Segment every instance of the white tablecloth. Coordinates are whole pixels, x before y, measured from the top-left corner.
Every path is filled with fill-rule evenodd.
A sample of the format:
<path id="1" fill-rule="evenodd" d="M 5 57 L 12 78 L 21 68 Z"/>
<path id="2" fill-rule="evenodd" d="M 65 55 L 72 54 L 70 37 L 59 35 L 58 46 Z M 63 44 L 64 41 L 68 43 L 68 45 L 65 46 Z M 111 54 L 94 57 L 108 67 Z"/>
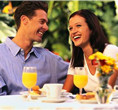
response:
<path id="1" fill-rule="evenodd" d="M 72 99 L 68 98 L 65 102 L 61 103 L 50 103 L 42 102 L 42 97 L 41 97 L 37 100 L 28 101 L 24 100 L 24 98 L 20 95 L 10 95 L 8 96 L 0 96 L 0 110 L 118 110 L 118 104 L 82 104 L 77 101 L 74 99 Z"/>

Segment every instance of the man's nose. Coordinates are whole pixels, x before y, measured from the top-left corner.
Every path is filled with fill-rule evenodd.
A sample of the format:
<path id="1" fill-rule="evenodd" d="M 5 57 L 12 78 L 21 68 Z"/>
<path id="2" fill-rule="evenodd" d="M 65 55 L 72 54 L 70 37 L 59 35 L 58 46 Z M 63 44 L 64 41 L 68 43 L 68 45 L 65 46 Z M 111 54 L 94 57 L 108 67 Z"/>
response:
<path id="1" fill-rule="evenodd" d="M 48 30 L 48 25 L 46 25 L 46 29 Z"/>
<path id="2" fill-rule="evenodd" d="M 46 23 L 43 28 L 45 29 L 46 32 L 48 29 L 48 25 Z"/>

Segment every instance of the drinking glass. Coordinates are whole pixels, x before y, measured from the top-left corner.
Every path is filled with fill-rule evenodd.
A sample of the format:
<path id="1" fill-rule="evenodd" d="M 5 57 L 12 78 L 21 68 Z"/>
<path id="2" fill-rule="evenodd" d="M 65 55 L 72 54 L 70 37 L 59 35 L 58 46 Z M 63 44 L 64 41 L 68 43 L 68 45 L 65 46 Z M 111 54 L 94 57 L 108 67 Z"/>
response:
<path id="1" fill-rule="evenodd" d="M 75 67 L 74 81 L 74 85 L 78 88 L 79 88 L 80 92 L 80 95 L 82 95 L 82 87 L 83 89 L 86 85 L 88 81 L 88 75 L 86 73 L 86 68 L 84 67 Z"/>
<path id="2" fill-rule="evenodd" d="M 25 67 L 23 68 L 22 81 L 23 85 L 27 88 L 28 88 L 28 97 L 30 97 L 31 88 L 36 85 L 37 79 L 37 71 L 36 67 Z M 28 98 L 28 100 L 29 100 L 29 99 Z"/>

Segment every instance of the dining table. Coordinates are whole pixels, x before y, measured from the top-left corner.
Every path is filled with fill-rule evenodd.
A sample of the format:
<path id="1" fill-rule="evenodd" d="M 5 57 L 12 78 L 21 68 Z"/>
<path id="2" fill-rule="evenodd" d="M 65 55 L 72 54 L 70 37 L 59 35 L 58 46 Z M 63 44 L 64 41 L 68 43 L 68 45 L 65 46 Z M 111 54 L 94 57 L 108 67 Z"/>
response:
<path id="1" fill-rule="evenodd" d="M 22 96 L 24 95 L 7 95 L 3 96 L 0 96 L 0 110 L 118 110 L 118 104 L 116 103 L 103 104 L 93 103 L 82 103 L 75 99 L 76 98 L 70 97 L 66 97 L 66 99 L 64 101 L 58 102 L 59 101 L 55 102 L 46 102 L 45 99 L 47 97 L 39 97 L 35 99 L 32 99 L 28 101 L 25 97 Z"/>

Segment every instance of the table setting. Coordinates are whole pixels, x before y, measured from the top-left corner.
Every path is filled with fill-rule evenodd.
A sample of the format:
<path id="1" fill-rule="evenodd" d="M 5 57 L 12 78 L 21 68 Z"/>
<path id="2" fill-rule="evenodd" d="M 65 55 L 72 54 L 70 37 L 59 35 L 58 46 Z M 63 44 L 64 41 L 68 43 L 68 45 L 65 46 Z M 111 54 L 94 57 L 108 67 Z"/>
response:
<path id="1" fill-rule="evenodd" d="M 59 103 L 64 102 L 68 99 L 66 98 L 75 99 L 75 95 L 71 94 L 73 93 L 66 92 L 66 90 L 62 89 L 63 84 L 53 83 L 47 84 L 49 83 L 45 84 L 44 84 L 43 88 L 40 88 L 36 86 L 32 87 L 34 88 L 38 88 L 36 89 L 32 89 L 32 92 L 31 90 L 29 95 L 28 91 L 24 91 L 20 92 L 20 94 L 24 101 L 25 99 L 27 102 L 27 99 L 30 94 L 30 101 L 37 100 L 39 100 L 43 102 L 52 103 Z"/>
<path id="2" fill-rule="evenodd" d="M 36 100 L 40 99 L 43 102 L 56 103 L 65 102 L 67 98 L 67 95 L 70 94 L 72 93 L 65 92 L 67 91 L 62 89 L 63 85 L 63 84 L 54 83 L 50 83 L 44 84 L 43 88 L 40 88 L 40 87 L 36 85 L 37 79 L 37 72 L 36 67 L 24 67 L 23 69 L 22 82 L 24 86 L 29 90 L 27 91 L 21 91 L 20 94 L 24 100 L 29 101 Z M 32 92 L 31 90 L 32 88 Z"/>
<path id="3" fill-rule="evenodd" d="M 118 108 L 118 90 L 116 90 L 114 89 L 113 93 L 113 97 L 110 103 L 100 104 L 97 103 L 93 101 L 86 99 L 80 101 L 77 96 L 80 94 L 76 94 L 74 95 L 70 93 L 65 91 L 66 90 L 61 89 L 60 93 L 60 97 L 49 100 L 47 100 L 47 98 L 50 99 L 50 97 L 52 98 L 49 94 L 45 94 L 45 92 L 41 94 L 36 95 L 33 90 L 32 90 L 30 95 L 33 96 L 37 95 L 36 96 L 34 99 L 34 97 L 29 100 L 27 100 L 28 91 L 21 91 L 23 92 L 19 95 L 13 95 L 1 96 L 0 99 L 0 110 L 32 110 L 67 110 L 65 109 L 70 110 L 96 110 L 94 109 L 99 110 L 99 109 L 106 110 L 117 110 Z M 84 95 L 87 96 L 93 95 L 93 92 L 89 92 Z M 38 89 L 44 91 L 44 88 L 43 88 Z M 63 98 L 62 97 L 66 99 L 61 101 L 59 101 Z M 58 85 L 54 83 L 53 85 Z M 50 84 L 51 86 L 52 88 L 52 84 Z M 25 97 L 24 95 L 25 93 Z"/>
<path id="4" fill-rule="evenodd" d="M 37 71 L 35 67 L 24 67 L 23 71 L 22 80 L 23 84 L 27 89 L 28 87 L 28 91 L 21 91 L 20 94 L 21 95 L 23 100 L 28 101 L 39 100 L 43 103 L 64 103 L 68 101 L 73 101 L 82 104 L 106 104 L 110 103 L 116 99 L 117 99 L 116 95 L 117 97 L 116 86 L 114 90 L 112 90 L 108 84 L 107 85 L 108 79 L 112 74 L 115 67 L 115 60 L 109 57 L 105 56 L 101 53 L 100 52 L 96 52 L 89 57 L 90 60 L 96 60 L 97 62 L 97 66 L 99 83 L 100 83 L 99 88 L 98 87 L 95 91 L 91 91 L 83 94 L 82 92 L 82 88 L 83 88 L 87 85 L 88 81 L 88 76 L 86 73 L 86 68 L 84 67 L 75 67 L 75 73 L 73 78 L 73 82 L 76 87 L 79 88 L 80 92 L 74 95 L 71 93 L 67 92 L 67 91 L 62 89 L 63 85 L 64 84 L 54 83 L 46 83 L 41 89 L 40 87 L 36 85 L 37 79 Z M 109 66 L 109 68 L 105 68 L 104 66 Z M 32 92 L 31 90 L 32 88 Z M 104 90 L 104 94 L 103 92 Z"/>
<path id="5" fill-rule="evenodd" d="M 30 91 L 30 101 L 33 102 L 40 101 L 38 102 L 45 103 L 71 103 L 71 102 L 81 104 L 100 104 L 99 101 L 99 100 L 95 91 L 94 92 L 90 92 L 84 93 L 81 95 L 79 93 L 77 94 L 73 94 L 69 92 L 65 91 L 67 90 L 62 89 L 63 84 L 53 83 L 46 83 L 48 84 L 43 84 L 45 85 L 41 88 L 40 88 L 36 86 L 33 87 L 36 88 L 31 90 L 33 91 Z M 117 84 L 112 91 L 112 94 L 109 96 L 111 96 L 108 103 L 104 103 L 107 104 L 111 104 L 115 103 L 114 104 L 118 103 L 118 90 L 116 88 Z M 27 102 L 28 101 L 27 99 L 29 95 L 28 91 L 23 91 L 21 92 L 20 93 L 20 97 L 23 101 Z M 36 91 L 41 91 L 39 92 Z"/>
<path id="6" fill-rule="evenodd" d="M 70 93 L 68 93 L 64 96 L 63 94 L 62 97 L 63 97 L 67 98 L 64 101 L 47 101 L 47 96 L 40 96 L 40 95 L 36 98 L 32 98 L 29 100 L 27 100 L 27 97 L 24 97 L 23 94 L 17 95 L 11 95 L 5 96 L 1 96 L 0 101 L 0 110 L 20 110 L 18 109 L 23 110 L 67 110 L 65 109 L 70 110 L 97 110 L 101 109 L 104 110 L 108 109 L 106 110 L 117 110 L 118 108 L 118 98 L 114 100 L 114 99 L 109 103 L 105 104 L 99 104 L 91 101 L 87 99 L 86 102 L 82 102 L 76 98 L 77 96 L 78 95 L 74 95 Z M 117 96 L 118 92 L 114 91 L 116 93 L 113 95 Z M 62 98 L 58 99 L 60 100 Z M 63 92 L 60 93 L 62 94 Z M 114 98 L 115 98 L 116 97 L 112 97 Z M 60 94 L 60 98 L 61 96 Z"/>
<path id="7" fill-rule="evenodd" d="M 76 67 L 75 69 L 75 73 L 73 78 L 73 82 L 76 87 L 80 89 L 80 92 L 76 94 L 73 94 L 63 89 L 63 84 L 59 83 L 45 83 L 41 89 L 37 84 L 36 86 L 37 78 L 37 71 L 36 67 L 25 67 L 23 68 L 22 81 L 23 85 L 27 88 L 27 91 L 22 91 L 18 94 L 20 95 L 13 95 L 1 96 L 0 99 L 0 110 L 19 110 L 17 109 L 26 110 L 83 110 L 100 110 L 98 109 L 107 110 L 117 110 L 118 108 L 118 85 L 115 85 L 113 89 L 109 87 L 108 88 L 107 82 L 109 77 L 112 73 L 113 68 L 109 70 L 109 72 L 107 68 L 107 71 L 104 71 L 100 68 L 104 65 L 106 65 L 105 61 L 104 59 L 101 66 L 101 62 L 98 63 L 100 64 L 98 68 L 100 77 L 99 76 L 100 82 L 100 86 L 98 86 L 102 89 L 98 89 L 94 91 L 90 91 L 86 93 L 82 93 L 82 88 L 84 88 L 88 82 L 88 75 L 86 75 L 86 68 L 80 67 Z M 95 58 L 92 55 L 90 59 L 92 60 Z M 109 62 L 112 64 L 112 68 L 114 64 L 114 63 Z M 103 71 L 105 73 L 102 75 Z M 102 61 L 101 58 L 100 61 Z"/>

